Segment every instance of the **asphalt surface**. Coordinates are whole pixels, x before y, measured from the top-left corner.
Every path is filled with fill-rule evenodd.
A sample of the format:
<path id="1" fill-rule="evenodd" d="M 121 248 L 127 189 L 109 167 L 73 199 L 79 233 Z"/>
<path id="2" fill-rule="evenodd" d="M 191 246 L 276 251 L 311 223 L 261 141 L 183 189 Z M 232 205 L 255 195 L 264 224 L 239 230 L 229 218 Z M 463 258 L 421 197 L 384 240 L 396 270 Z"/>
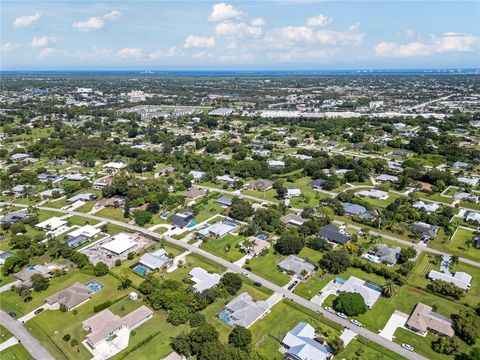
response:
<path id="1" fill-rule="evenodd" d="M 34 359 L 39 360 L 56 360 L 31 333 L 19 322 L 11 317 L 4 311 L 0 310 L 0 324 L 13 334 L 14 337 L 18 339 Z"/>
<path id="2" fill-rule="evenodd" d="M 75 215 L 116 225 L 145 234 L 153 238 L 162 239 L 189 251 L 200 255 L 223 266 L 232 272 L 247 274 L 250 279 L 257 282 L 288 299 L 311 310 L 323 315 L 326 318 L 344 327 L 348 327 L 353 331 L 369 340 L 370 340 L 403 356 L 408 359 L 417 360 L 426 360 L 428 359 L 414 352 L 411 352 L 401 347 L 400 345 L 390 341 L 367 329 L 354 325 L 347 320 L 341 318 L 334 314 L 328 312 L 318 305 L 295 294 L 267 280 L 223 259 L 194 246 L 189 244 L 138 226 L 94 215 L 72 211 L 46 207 L 38 206 L 37 209 L 48 211 L 53 211 L 68 214 Z M 10 204 L 21 207 L 29 207 L 26 205 Z M 42 346 L 37 341 L 38 346 Z M 21 326 L 18 322 L 14 321 L 17 324 Z M 51 359 L 47 357 L 42 359 Z"/>

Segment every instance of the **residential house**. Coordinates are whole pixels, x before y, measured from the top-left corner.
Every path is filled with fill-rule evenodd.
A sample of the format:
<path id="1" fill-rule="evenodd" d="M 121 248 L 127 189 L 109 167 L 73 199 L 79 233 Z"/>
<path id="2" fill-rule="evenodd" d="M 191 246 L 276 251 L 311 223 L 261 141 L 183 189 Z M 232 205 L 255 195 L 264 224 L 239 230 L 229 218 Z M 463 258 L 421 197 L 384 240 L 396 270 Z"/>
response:
<path id="1" fill-rule="evenodd" d="M 0 251 L 0 265 L 4 265 L 5 261 L 9 258 L 15 255 L 14 253 L 7 251 Z"/>
<path id="2" fill-rule="evenodd" d="M 343 206 L 346 215 L 349 216 L 354 216 L 366 219 L 372 219 L 374 218 L 373 214 L 372 214 L 363 206 L 356 204 L 345 202 L 346 203 L 342 203 L 342 208 Z"/>
<path id="3" fill-rule="evenodd" d="M 450 337 L 454 336 L 453 324 L 452 320 L 437 313 L 433 311 L 432 307 L 421 303 L 418 303 L 417 305 L 410 315 L 406 323 L 406 327 L 414 331 L 424 335 L 429 331 L 436 334 Z"/>
<path id="4" fill-rule="evenodd" d="M 148 253 L 143 254 L 137 264 L 132 267 L 134 267 L 139 264 L 140 264 L 146 267 L 151 271 L 159 270 L 167 266 L 169 266 L 173 263 L 173 259 L 168 256 L 168 252 L 162 248 L 155 251 Z"/>
<path id="5" fill-rule="evenodd" d="M 436 203 L 427 203 L 421 200 L 416 202 L 411 206 L 414 208 L 423 210 L 429 213 L 431 213 L 437 211 L 440 207 L 440 205 Z"/>
<path id="6" fill-rule="evenodd" d="M 391 182 L 395 183 L 399 181 L 399 178 L 396 176 L 394 176 L 386 174 L 383 174 L 379 176 L 374 180 L 377 182 Z"/>
<path id="7" fill-rule="evenodd" d="M 36 227 L 41 229 L 45 231 L 52 231 L 57 229 L 58 228 L 67 224 L 67 221 L 61 219 L 57 217 L 52 217 L 48 219 L 35 225 Z"/>
<path id="8" fill-rule="evenodd" d="M 428 278 L 433 281 L 440 280 L 451 283 L 465 291 L 469 289 L 471 284 L 472 276 L 464 272 L 457 272 L 454 274 L 444 272 L 440 272 L 435 270 L 431 270 L 428 275 Z"/>
<path id="9" fill-rule="evenodd" d="M 191 279 L 194 283 L 193 287 L 197 292 L 201 292 L 205 290 L 209 289 L 217 285 L 220 281 L 221 275 L 214 273 L 210 273 L 203 269 L 199 267 L 194 267 L 189 273 Z"/>
<path id="10" fill-rule="evenodd" d="M 94 349 L 103 343 L 112 341 L 120 330 L 125 329 L 129 333 L 133 330 L 152 318 L 153 318 L 153 311 L 143 305 L 122 318 L 121 316 L 115 315 L 108 309 L 106 309 L 82 322 L 82 325 L 85 330 L 91 332 L 87 336 L 87 344 Z"/>
<path id="11" fill-rule="evenodd" d="M 288 332 L 282 340 L 281 343 L 287 350 L 284 356 L 284 360 L 327 360 L 332 358 L 333 356 L 331 349 L 326 342 L 320 342 L 316 340 L 315 329 L 309 324 L 302 322 L 300 322 L 296 327 Z"/>
<path id="12" fill-rule="evenodd" d="M 310 183 L 310 186 L 315 190 L 321 190 L 325 181 L 324 179 L 319 178 L 314 180 L 313 179 Z"/>
<path id="13" fill-rule="evenodd" d="M 304 278 L 310 274 L 316 269 L 316 265 L 308 260 L 300 258 L 294 255 L 290 255 L 278 264 L 279 268 L 288 273 L 294 273 L 298 277 Z"/>
<path id="14" fill-rule="evenodd" d="M 252 297 L 247 292 L 243 292 L 227 304 L 221 312 L 217 314 L 217 317 L 231 327 L 240 326 L 247 328 L 250 326 L 269 310 L 269 304 L 265 301 L 254 301 Z"/>
<path id="15" fill-rule="evenodd" d="M 344 245 L 350 241 L 350 234 L 340 229 L 336 226 L 332 224 L 330 224 L 323 226 L 319 231 L 317 235 L 317 236 L 326 240 L 337 244 Z"/>
<path id="16" fill-rule="evenodd" d="M 464 192 L 456 192 L 453 196 L 454 200 L 459 201 L 466 201 L 474 203 L 478 202 L 478 196 Z"/>
<path id="17" fill-rule="evenodd" d="M 292 197 L 296 197 L 301 196 L 301 192 L 300 189 L 296 188 L 291 188 L 287 189 L 287 192 L 285 196 L 286 199 L 291 199 Z"/>
<path id="18" fill-rule="evenodd" d="M 46 303 L 53 307 L 57 306 L 65 306 L 69 311 L 79 306 L 87 301 L 91 299 L 91 292 L 89 288 L 83 284 L 76 282 L 68 287 L 50 296 L 45 299 Z"/>
<path id="19" fill-rule="evenodd" d="M 391 247 L 388 246 L 383 244 L 377 244 L 374 249 L 373 252 L 375 255 L 379 260 L 381 262 L 385 263 L 389 265 L 395 265 L 398 261 L 400 254 L 401 248 L 397 246 Z"/>
<path id="20" fill-rule="evenodd" d="M 221 196 L 221 197 L 215 200 L 214 203 L 216 203 L 222 206 L 226 207 L 230 207 L 232 204 L 232 199 L 228 197 L 224 196 Z"/>
<path id="21" fill-rule="evenodd" d="M 285 163 L 284 161 L 276 160 L 268 160 L 267 163 L 270 167 L 278 168 L 282 168 L 285 167 Z"/>
<path id="22" fill-rule="evenodd" d="M 235 184 L 236 180 L 232 177 L 228 175 L 223 175 L 221 176 L 217 176 L 216 179 L 217 180 L 226 184 L 229 186 L 233 186 Z"/>
<path id="23" fill-rule="evenodd" d="M 465 212 L 464 218 L 466 221 L 477 222 L 475 223 L 480 223 L 480 213 L 475 211 L 467 211 L 468 212 Z"/>
<path id="24" fill-rule="evenodd" d="M 99 197 L 95 194 L 91 193 L 80 193 L 82 194 L 77 194 L 70 198 L 66 200 L 71 203 L 75 203 L 77 201 L 92 201 L 98 198 Z"/>
<path id="25" fill-rule="evenodd" d="M 423 241 L 424 240 L 430 240 L 435 237 L 438 230 L 438 226 L 436 226 L 421 222 L 416 222 L 412 224 L 407 228 L 411 231 L 419 233 Z"/>
<path id="26" fill-rule="evenodd" d="M 254 236 L 250 236 L 247 240 L 247 241 L 242 242 L 239 244 L 241 249 L 243 250 L 248 254 L 254 257 L 260 255 L 264 250 L 269 248 L 271 243 L 267 241 Z"/>
<path id="27" fill-rule="evenodd" d="M 206 172 L 199 170 L 193 170 L 189 172 L 189 175 L 193 177 L 194 180 L 198 181 L 202 179 L 206 176 Z"/>
<path id="28" fill-rule="evenodd" d="M 186 192 L 182 195 L 187 199 L 192 200 L 194 200 L 198 199 L 206 195 L 206 190 L 201 189 L 192 187 Z"/>
<path id="29" fill-rule="evenodd" d="M 98 228 L 87 224 L 69 233 L 66 242 L 71 248 L 75 248 L 85 243 L 99 234 L 102 231 Z"/>
<path id="30" fill-rule="evenodd" d="M 294 214 L 288 214 L 283 216 L 279 219 L 287 226 L 300 226 L 304 224 L 306 220 L 307 219 L 303 219 L 301 216 Z"/>
<path id="31" fill-rule="evenodd" d="M 389 196 L 388 192 L 383 191 L 375 189 L 372 189 L 368 190 L 363 190 L 356 193 L 356 195 L 364 197 L 367 197 L 382 200 L 387 200 Z"/>
<path id="32" fill-rule="evenodd" d="M 182 228 L 186 226 L 194 219 L 195 215 L 192 211 L 188 210 L 185 211 L 181 212 L 180 212 L 173 215 L 170 219 L 175 226 Z"/>
<path id="33" fill-rule="evenodd" d="M 262 191 L 266 191 L 272 188 L 273 186 L 273 181 L 265 179 L 259 179 L 252 182 L 248 185 L 247 184 L 247 188 L 251 190 Z"/>
<path id="34" fill-rule="evenodd" d="M 0 216 L 0 223 L 5 223 L 11 225 L 17 222 L 19 222 L 23 221 L 27 219 L 32 216 L 25 210 L 18 210 L 20 211 L 16 211 L 5 214 Z"/>
<path id="35" fill-rule="evenodd" d="M 341 293 L 344 292 L 348 292 L 357 293 L 361 295 L 364 301 L 368 308 L 372 308 L 381 295 L 381 288 L 375 286 L 369 282 L 358 278 L 354 276 L 350 276 L 341 286 L 338 291 Z"/>
<path id="36" fill-rule="evenodd" d="M 238 228 L 238 225 L 234 222 L 225 218 L 224 220 L 217 222 L 202 229 L 198 231 L 201 237 L 205 237 L 212 236 L 216 238 L 220 238 L 230 233 Z"/>
<path id="37" fill-rule="evenodd" d="M 110 186 L 113 182 L 113 177 L 109 175 L 108 175 L 98 179 L 93 182 L 92 187 L 94 189 L 100 190 L 104 188 L 105 187 Z"/>

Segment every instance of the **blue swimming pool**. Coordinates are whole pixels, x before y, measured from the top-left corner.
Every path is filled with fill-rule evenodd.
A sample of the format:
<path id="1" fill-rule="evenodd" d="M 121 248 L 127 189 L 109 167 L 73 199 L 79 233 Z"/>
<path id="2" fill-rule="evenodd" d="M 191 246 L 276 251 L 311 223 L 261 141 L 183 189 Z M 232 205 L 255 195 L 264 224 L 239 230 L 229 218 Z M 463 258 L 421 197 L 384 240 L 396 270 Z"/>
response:
<path id="1" fill-rule="evenodd" d="M 189 228 L 193 227 L 198 223 L 194 221 L 190 221 L 187 225 L 188 229 Z"/>
<path id="2" fill-rule="evenodd" d="M 145 267 L 139 264 L 134 267 L 133 266 L 133 270 L 137 273 L 142 276 L 145 276 L 148 272 L 149 270 Z"/>
<path id="3" fill-rule="evenodd" d="M 230 317 L 228 312 L 224 310 L 218 314 L 218 318 L 225 323 L 228 324 L 230 323 Z"/>
<path id="4" fill-rule="evenodd" d="M 90 291 L 93 294 L 101 290 L 104 286 L 104 285 L 99 282 L 95 280 L 90 280 L 90 281 L 85 284 L 85 285 Z"/>
<path id="5" fill-rule="evenodd" d="M 261 240 L 265 240 L 266 239 L 266 235 L 262 234 L 258 234 L 260 235 L 257 235 L 257 238 Z"/>

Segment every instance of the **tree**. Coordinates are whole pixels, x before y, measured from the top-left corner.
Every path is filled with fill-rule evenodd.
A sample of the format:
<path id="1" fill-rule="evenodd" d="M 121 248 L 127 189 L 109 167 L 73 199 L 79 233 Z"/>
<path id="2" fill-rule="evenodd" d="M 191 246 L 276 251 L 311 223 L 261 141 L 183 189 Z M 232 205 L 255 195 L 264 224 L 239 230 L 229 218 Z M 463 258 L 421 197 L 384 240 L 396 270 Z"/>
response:
<path id="1" fill-rule="evenodd" d="M 470 353 L 470 360 L 480 360 L 480 347 L 474 347 Z"/>
<path id="2" fill-rule="evenodd" d="M 449 338 L 444 337 L 440 337 L 436 340 L 432 341 L 431 346 L 434 351 L 441 354 L 450 355 L 456 354 L 460 349 L 460 346 L 458 342 L 455 337 Z"/>
<path id="3" fill-rule="evenodd" d="M 32 243 L 30 239 L 27 235 L 20 234 L 20 235 L 13 235 L 10 241 L 10 246 L 14 249 L 26 249 L 30 247 Z"/>
<path id="4" fill-rule="evenodd" d="M 235 198 L 232 202 L 228 215 L 233 218 L 238 220 L 243 221 L 249 217 L 253 214 L 253 210 L 249 202 L 239 198 Z"/>
<path id="5" fill-rule="evenodd" d="M 395 295 L 397 291 L 397 287 L 394 281 L 390 279 L 383 285 L 382 290 L 382 295 L 383 295 L 388 298 L 389 298 Z"/>
<path id="6" fill-rule="evenodd" d="M 132 282 L 133 281 L 126 277 L 123 277 L 120 282 L 118 286 L 118 290 L 122 290 L 126 289 L 131 286 Z"/>
<path id="7" fill-rule="evenodd" d="M 168 322 L 175 326 L 178 326 L 185 323 L 190 319 L 190 314 L 191 316 L 190 310 L 186 305 L 182 304 L 178 304 L 178 305 L 173 308 L 173 309 L 169 311 L 167 319 Z"/>
<path id="8" fill-rule="evenodd" d="M 368 309 L 366 305 L 362 296 L 358 293 L 347 292 L 343 292 L 334 300 L 333 304 L 333 308 L 337 311 L 341 312 L 349 316 L 356 316 L 365 313 Z"/>
<path id="9" fill-rule="evenodd" d="M 339 274 L 347 270 L 351 266 L 351 262 L 350 258 L 346 252 L 342 250 L 331 251 L 326 253 L 320 261 L 319 264 L 321 268 L 330 272 L 334 274 Z"/>
<path id="10" fill-rule="evenodd" d="M 235 295 L 242 286 L 242 279 L 238 274 L 227 272 L 228 273 L 224 274 L 220 282 L 231 295 Z"/>
<path id="11" fill-rule="evenodd" d="M 337 354 L 338 353 L 344 349 L 344 344 L 343 340 L 338 337 L 335 337 L 332 341 L 328 343 L 333 352 L 333 354 Z"/>
<path id="12" fill-rule="evenodd" d="M 400 252 L 398 261 L 401 263 L 404 263 L 412 259 L 417 255 L 417 251 L 412 247 L 408 247 L 410 248 L 402 248 Z"/>
<path id="13" fill-rule="evenodd" d="M 128 199 L 126 199 L 124 205 L 124 212 L 123 217 L 125 218 L 129 218 L 130 214 L 130 204 Z"/>
<path id="14" fill-rule="evenodd" d="M 139 225 L 139 226 L 143 226 L 151 221 L 152 217 L 153 216 L 151 212 L 140 210 L 138 210 L 134 212 L 134 215 L 135 223 Z"/>
<path id="15" fill-rule="evenodd" d="M 32 284 L 32 289 L 33 287 L 34 291 L 39 292 L 47 289 L 49 285 L 49 278 L 45 277 L 40 274 L 35 274 L 31 276 L 30 280 Z"/>
<path id="16" fill-rule="evenodd" d="M 100 228 L 100 229 L 103 233 L 107 233 L 108 231 L 108 223 L 103 224 Z"/>
<path id="17" fill-rule="evenodd" d="M 99 262 L 95 265 L 94 270 L 94 275 L 98 277 L 108 274 L 109 270 L 108 266 L 103 262 Z"/>
<path id="18" fill-rule="evenodd" d="M 70 333 L 69 335 L 68 333 L 64 335 L 62 339 L 67 342 L 71 339 Z"/>
<path id="19" fill-rule="evenodd" d="M 292 231 L 288 231 L 283 234 L 280 238 L 275 245 L 275 248 L 280 254 L 285 255 L 297 254 L 301 251 L 305 244 L 304 239 L 300 237 L 298 233 Z"/>
<path id="20" fill-rule="evenodd" d="M 205 315 L 201 314 L 203 313 L 195 312 L 197 313 L 193 313 L 190 317 L 190 321 L 189 319 L 190 325 L 192 327 L 198 327 L 203 325 L 207 323 Z"/>
<path id="21" fill-rule="evenodd" d="M 61 312 L 66 312 L 68 311 L 68 307 L 64 304 L 62 304 L 64 303 L 60 304 L 59 309 Z"/>
<path id="22" fill-rule="evenodd" d="M 459 263 L 459 256 L 455 255 L 452 255 L 450 258 L 449 265 L 450 269 L 455 268 L 453 267 Z"/>
<path id="23" fill-rule="evenodd" d="M 456 335 L 470 345 L 474 345 L 479 335 L 478 324 L 480 319 L 473 312 L 466 310 L 462 310 L 456 315 L 452 316 L 453 322 L 453 327 Z"/>
<path id="24" fill-rule="evenodd" d="M 247 348 L 250 344 L 252 340 L 252 336 L 251 331 L 242 326 L 238 326 L 233 329 L 229 335 L 228 342 L 230 344 L 234 346 L 234 347 L 243 348 Z"/>
<path id="25" fill-rule="evenodd" d="M 459 299 L 464 295 L 464 291 L 463 290 L 452 283 L 441 280 L 434 280 L 427 285 L 427 289 L 436 294 L 440 294 L 445 296 L 449 296 L 455 299 Z"/>

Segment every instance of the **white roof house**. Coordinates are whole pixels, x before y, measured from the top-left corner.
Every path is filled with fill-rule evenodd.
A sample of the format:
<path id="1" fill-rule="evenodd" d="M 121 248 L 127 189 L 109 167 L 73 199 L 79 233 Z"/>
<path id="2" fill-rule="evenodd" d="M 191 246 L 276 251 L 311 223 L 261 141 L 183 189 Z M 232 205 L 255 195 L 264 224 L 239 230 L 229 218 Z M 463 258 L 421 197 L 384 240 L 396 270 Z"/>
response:
<path id="1" fill-rule="evenodd" d="M 206 172 L 202 171 L 193 170 L 189 172 L 189 176 L 190 175 L 196 180 L 202 179 L 202 178 L 206 176 Z"/>
<path id="2" fill-rule="evenodd" d="M 168 257 L 168 253 L 162 248 L 151 253 L 147 253 L 143 254 L 139 261 L 139 263 L 146 266 L 152 270 L 162 269 L 165 265 L 171 263 L 172 261 L 173 260 Z"/>
<path id="3" fill-rule="evenodd" d="M 285 162 L 284 161 L 276 160 L 268 160 L 267 163 L 269 166 L 274 167 L 283 167 L 285 166 Z"/>
<path id="4" fill-rule="evenodd" d="M 294 188 L 290 188 L 286 190 L 288 191 L 287 192 L 286 197 L 289 198 L 295 197 L 297 196 L 301 196 L 301 192 L 300 189 Z"/>
<path id="5" fill-rule="evenodd" d="M 394 176 L 386 174 L 381 174 L 383 175 L 378 176 L 375 180 L 379 182 L 389 181 L 390 182 L 398 182 L 399 178 L 396 176 Z"/>
<path id="6" fill-rule="evenodd" d="M 457 180 L 462 183 L 473 186 L 475 186 L 479 183 L 480 179 L 480 178 L 475 178 L 459 177 Z"/>
<path id="7" fill-rule="evenodd" d="M 118 170 L 124 168 L 122 167 L 126 167 L 127 164 L 126 164 L 122 162 L 109 162 L 103 165 L 104 168 L 109 168 Z"/>
<path id="8" fill-rule="evenodd" d="M 480 213 L 478 212 L 472 211 L 468 211 L 465 215 L 465 219 L 466 221 L 470 221 L 479 222 L 480 224 Z"/>
<path id="9" fill-rule="evenodd" d="M 209 289 L 216 285 L 220 282 L 221 276 L 218 274 L 213 273 L 209 273 L 205 270 L 199 267 L 194 267 L 189 273 L 191 280 L 195 283 L 193 287 L 196 291 L 201 292 L 205 290 Z"/>
<path id="10" fill-rule="evenodd" d="M 314 328 L 310 325 L 301 321 L 297 326 L 286 334 L 281 343 L 288 349 L 287 353 L 291 355 L 296 359 L 303 360 L 321 360 L 330 359 L 332 356 L 329 346 L 325 343 L 321 343 L 315 340 L 316 337 Z"/>
<path id="11" fill-rule="evenodd" d="M 102 231 L 100 229 L 93 226 L 87 224 L 69 233 L 68 236 L 72 237 L 76 237 L 81 235 L 86 237 L 88 238 L 92 238 L 94 237 Z"/>
<path id="12" fill-rule="evenodd" d="M 422 201 L 417 201 L 411 206 L 414 208 L 418 209 L 422 209 L 428 212 L 435 212 L 440 206 L 439 204 L 435 203 L 426 203 Z"/>
<path id="13" fill-rule="evenodd" d="M 52 217 L 42 222 L 35 225 L 37 227 L 42 229 L 46 231 L 51 231 L 56 229 L 66 224 L 68 222 L 57 217 Z"/>
<path id="14" fill-rule="evenodd" d="M 112 237 L 112 240 L 102 245 L 101 247 L 118 255 L 123 253 L 131 248 L 135 247 L 136 243 L 132 235 L 127 233 L 122 232 Z"/>
<path id="15" fill-rule="evenodd" d="M 351 277 L 343 284 L 339 290 L 341 292 L 349 292 L 356 293 L 360 294 L 363 298 L 368 308 L 372 307 L 381 295 L 381 292 L 367 286 L 367 282 L 366 281 L 353 276 L 349 276 Z"/>
<path id="16" fill-rule="evenodd" d="M 372 189 L 368 190 L 363 190 L 359 192 L 355 193 L 360 196 L 374 198 L 384 200 L 388 199 L 389 195 L 387 192 L 375 189 Z"/>
<path id="17" fill-rule="evenodd" d="M 440 272 L 435 270 L 431 270 L 427 277 L 431 280 L 442 280 L 447 282 L 452 283 L 456 286 L 466 291 L 469 289 L 471 283 L 472 277 L 468 274 L 464 272 L 456 272 L 454 275 L 447 273 Z"/>
<path id="18" fill-rule="evenodd" d="M 228 175 L 221 175 L 223 176 L 218 176 L 215 178 L 219 181 L 229 183 L 235 183 L 236 180 L 230 176 Z"/>
<path id="19" fill-rule="evenodd" d="M 238 228 L 238 226 L 234 223 L 230 221 L 224 220 L 225 221 L 220 221 L 213 224 L 209 226 L 208 227 L 198 231 L 202 236 L 207 236 L 211 235 L 220 238 L 224 236 Z"/>

